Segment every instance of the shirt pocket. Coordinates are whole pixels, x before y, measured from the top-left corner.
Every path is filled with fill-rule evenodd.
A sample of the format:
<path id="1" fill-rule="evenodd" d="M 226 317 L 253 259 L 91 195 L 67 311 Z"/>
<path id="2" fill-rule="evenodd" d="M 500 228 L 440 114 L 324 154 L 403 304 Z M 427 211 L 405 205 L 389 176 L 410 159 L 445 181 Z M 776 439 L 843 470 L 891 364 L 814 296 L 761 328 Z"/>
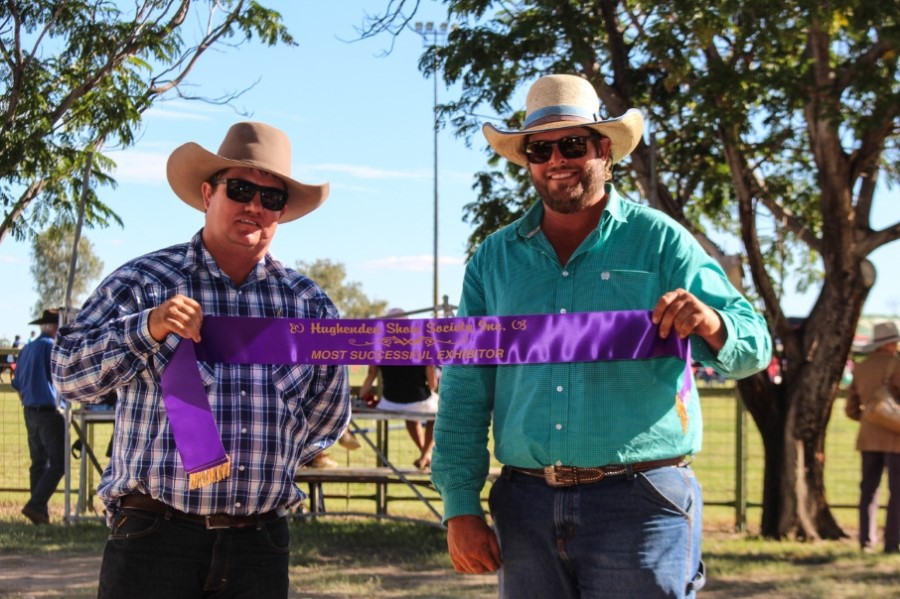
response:
<path id="1" fill-rule="evenodd" d="M 208 395 L 215 393 L 217 381 L 218 380 L 216 371 L 217 365 L 205 362 L 197 362 L 201 380 Z"/>
<path id="2" fill-rule="evenodd" d="M 272 382 L 278 394 L 279 399 L 286 404 L 287 408 L 292 412 L 300 410 L 302 398 L 306 396 L 312 376 L 312 367 L 308 365 L 274 365 L 272 369 Z"/>
<path id="3" fill-rule="evenodd" d="M 601 271 L 597 282 L 600 310 L 652 310 L 662 294 L 658 273 L 644 270 L 624 269 L 611 269 Z"/>

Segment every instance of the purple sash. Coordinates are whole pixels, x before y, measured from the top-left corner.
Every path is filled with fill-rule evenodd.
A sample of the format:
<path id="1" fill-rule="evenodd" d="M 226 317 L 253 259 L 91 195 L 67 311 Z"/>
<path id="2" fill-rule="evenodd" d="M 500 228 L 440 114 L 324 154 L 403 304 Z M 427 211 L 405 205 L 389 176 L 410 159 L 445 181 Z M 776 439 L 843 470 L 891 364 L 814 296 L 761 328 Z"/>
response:
<path id="1" fill-rule="evenodd" d="M 686 361 L 684 381 L 676 402 L 682 425 L 686 428 L 686 405 L 692 386 L 689 342 L 673 335 L 661 340 L 647 310 L 513 316 L 483 316 L 433 319 L 284 319 L 205 316 L 199 344 L 182 340 L 162 376 L 163 396 L 182 463 L 189 474 L 192 490 L 223 479 L 230 474 L 230 463 L 222 445 L 200 376 L 197 361 L 232 364 L 407 365 L 496 365 L 648 359 L 669 356 Z"/>

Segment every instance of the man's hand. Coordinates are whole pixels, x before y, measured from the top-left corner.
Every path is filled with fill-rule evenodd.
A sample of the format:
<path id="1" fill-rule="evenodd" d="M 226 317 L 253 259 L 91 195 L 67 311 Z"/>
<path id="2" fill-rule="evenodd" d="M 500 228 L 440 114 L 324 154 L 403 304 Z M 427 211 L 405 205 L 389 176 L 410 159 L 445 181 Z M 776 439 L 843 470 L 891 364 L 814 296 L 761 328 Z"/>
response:
<path id="1" fill-rule="evenodd" d="M 724 344 L 727 338 L 727 331 L 719 314 L 691 293 L 683 289 L 677 289 L 663 295 L 658 301 L 652 313 L 652 322 L 659 325 L 659 333 L 662 338 L 666 339 L 673 330 L 682 340 L 691 334 L 695 334 L 703 338 L 714 352 L 718 352 Z"/>
<path id="2" fill-rule="evenodd" d="M 466 574 L 482 574 L 497 571 L 501 565 L 501 559 L 499 545 L 495 534 L 481 516 L 463 515 L 449 519 L 447 523 L 448 529 L 448 547 L 455 571 Z"/>
<path id="3" fill-rule="evenodd" d="M 200 330 L 203 316 L 200 304 L 191 298 L 179 294 L 174 296 L 152 310 L 149 317 L 149 328 L 151 336 L 158 342 L 162 342 L 170 332 L 185 338 L 189 338 L 196 342 L 200 342 Z"/>

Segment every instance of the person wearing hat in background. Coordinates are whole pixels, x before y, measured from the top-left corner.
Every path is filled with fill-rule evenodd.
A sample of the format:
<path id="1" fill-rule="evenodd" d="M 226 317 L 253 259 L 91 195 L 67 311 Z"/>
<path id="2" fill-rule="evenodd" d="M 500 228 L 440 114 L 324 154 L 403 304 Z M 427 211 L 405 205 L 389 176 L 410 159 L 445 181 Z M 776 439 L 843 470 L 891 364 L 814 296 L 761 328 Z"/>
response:
<path id="1" fill-rule="evenodd" d="M 59 311 L 55 309 L 46 309 L 39 318 L 28 324 L 40 326 L 40 334 L 33 342 L 26 344 L 19 354 L 16 365 L 16 375 L 12 381 L 12 386 L 19 394 L 23 407 L 31 463 L 29 471 L 30 481 L 30 498 L 21 511 L 33 524 L 50 524 L 48 503 L 65 473 L 65 418 L 59 411 L 59 397 L 51 379 L 51 352 L 59 325 Z"/>
<path id="2" fill-rule="evenodd" d="M 433 415 L 437 412 L 439 399 L 437 394 L 438 380 L 435 367 L 431 365 L 398 366 L 384 365 L 370 365 L 360 391 L 360 395 L 368 405 L 376 405 L 381 410 L 411 412 Z M 430 468 L 434 443 L 433 436 L 434 421 L 407 420 L 405 424 L 410 437 L 421 454 L 414 462 L 414 466 L 422 471 Z M 376 398 L 372 390 L 379 372 L 382 378 L 382 398 Z M 406 312 L 399 308 L 393 308 L 387 312 L 386 318 L 407 318 Z"/>
<path id="3" fill-rule="evenodd" d="M 861 453 L 861 471 L 859 510 L 859 545 L 864 552 L 874 551 L 877 543 L 877 531 L 878 491 L 884 471 L 887 470 L 889 495 L 884 535 L 884 550 L 887 554 L 900 552 L 900 434 L 862 418 L 865 407 L 871 405 L 876 390 L 887 381 L 893 392 L 895 398 L 900 398 L 900 367 L 897 356 L 899 337 L 897 325 L 889 321 L 874 325 L 872 342 L 860 349 L 869 356 L 855 366 L 845 406 L 846 416 L 860 422 L 856 445 L 856 449 Z"/>
<path id="4" fill-rule="evenodd" d="M 349 392 L 345 366 L 199 363 L 203 386 L 231 468 L 227 478 L 193 489 L 179 455 L 162 395 L 161 377 L 179 344 L 199 340 L 205 316 L 237 316 L 271 318 L 338 318 L 336 307 L 317 284 L 281 263 L 267 251 L 279 226 L 309 214 L 325 201 L 329 186 L 303 184 L 291 178 L 291 145 L 284 132 L 263 123 L 243 122 L 231 126 L 216 154 L 190 142 L 174 149 L 167 162 L 167 178 L 177 197 L 205 214 L 205 225 L 190 241 L 139 257 L 118 268 L 92 293 L 73 323 L 61 329 L 53 356 L 53 377 L 64 399 L 98 403 L 110 390 L 118 390 L 112 457 L 97 490 L 107 507 L 111 530 L 100 571 L 99 597 L 201 597 L 210 593 L 271 598 L 288 596 L 289 529 L 285 514 L 305 497 L 293 481 L 296 469 L 335 442 L 349 423 Z"/>
<path id="5" fill-rule="evenodd" d="M 702 496 L 686 458 L 700 449 L 701 417 L 697 393 L 683 359 L 664 359 L 443 368 L 440 408 L 436 419 L 432 477 L 443 498 L 449 551 L 456 570 L 465 573 L 499 572 L 500 597 L 692 597 L 705 581 L 700 554 Z M 633 108 L 617 118 L 601 120 L 598 94 L 587 80 L 573 75 L 548 75 L 537 80 L 528 91 L 523 130 L 503 132 L 486 123 L 482 130 L 495 152 L 528 170 L 540 199 L 520 219 L 486 238 L 467 265 L 458 315 L 463 316 L 640 310 L 649 312 L 660 336 L 691 337 L 693 359 L 732 379 L 765 369 L 771 358 L 771 340 L 765 322 L 688 232 L 661 212 L 622 198 L 611 181 L 611 167 L 628 156 L 642 138 L 643 116 Z M 480 496 L 489 467 L 488 430 L 492 423 L 495 456 L 504 466 L 490 493 L 491 529 L 482 514 Z M 561 476 L 566 487 L 551 486 Z"/>

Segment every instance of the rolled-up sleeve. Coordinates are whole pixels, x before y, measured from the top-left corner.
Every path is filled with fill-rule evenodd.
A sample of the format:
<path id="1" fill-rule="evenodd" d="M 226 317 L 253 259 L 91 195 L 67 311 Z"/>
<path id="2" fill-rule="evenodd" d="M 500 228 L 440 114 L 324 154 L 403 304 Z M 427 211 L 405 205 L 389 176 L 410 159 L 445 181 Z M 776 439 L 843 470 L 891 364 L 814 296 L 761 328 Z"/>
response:
<path id="1" fill-rule="evenodd" d="M 74 322 L 61 327 L 58 333 L 51 360 L 53 382 L 65 400 L 92 403 L 100 401 L 106 393 L 132 380 L 138 373 L 147 368 L 149 359 L 165 345 L 154 340 L 149 331 L 149 312 L 152 307 L 147 307 L 130 291 L 136 286 L 125 277 L 113 274 L 86 302 Z"/>

